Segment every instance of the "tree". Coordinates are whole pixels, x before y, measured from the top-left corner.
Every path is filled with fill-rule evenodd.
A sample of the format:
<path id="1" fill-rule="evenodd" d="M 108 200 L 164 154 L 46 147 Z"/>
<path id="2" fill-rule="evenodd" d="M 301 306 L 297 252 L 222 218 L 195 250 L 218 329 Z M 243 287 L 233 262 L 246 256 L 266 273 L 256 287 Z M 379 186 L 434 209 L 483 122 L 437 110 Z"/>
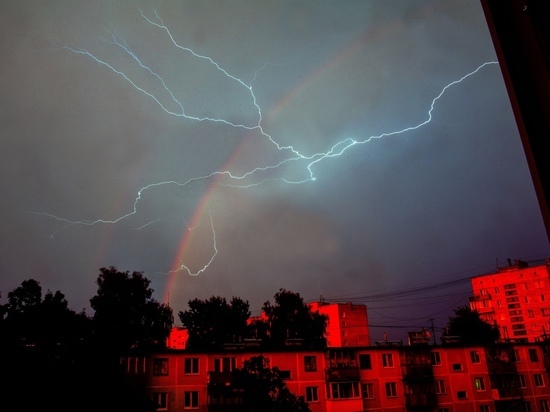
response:
<path id="1" fill-rule="evenodd" d="M 236 370 L 236 385 L 242 390 L 244 407 L 242 411 L 253 412 L 307 412 L 311 410 L 308 405 L 302 397 L 298 397 L 289 390 L 277 367 L 269 368 L 269 360 L 261 355 L 252 358 L 244 362 L 242 370 Z"/>
<path id="2" fill-rule="evenodd" d="M 213 296 L 206 300 L 193 299 L 188 302 L 189 311 L 179 311 L 179 317 L 182 324 L 188 329 L 188 334 L 187 348 L 207 350 L 221 348 L 224 343 L 235 342 L 250 336 L 247 322 L 250 316 L 249 303 L 237 297 L 233 297 L 228 304 L 227 299 L 217 296 Z"/>
<path id="3" fill-rule="evenodd" d="M 96 282 L 98 286 L 97 294 L 90 299 L 91 306 L 95 311 L 92 319 L 94 332 L 97 342 L 103 349 L 110 348 L 117 353 L 137 348 L 144 349 L 163 348 L 166 344 L 166 340 L 173 324 L 173 318 L 172 309 L 166 304 L 159 303 L 152 297 L 154 290 L 150 288 L 150 281 L 140 272 L 120 272 L 113 266 L 106 268 L 101 268 L 99 277 Z"/>
<path id="4" fill-rule="evenodd" d="M 267 318 L 267 335 L 262 337 L 273 347 L 280 347 L 284 346 L 288 339 L 303 339 L 303 347 L 318 349 L 322 349 L 326 347 L 326 340 L 324 337 L 328 317 L 317 312 L 312 312 L 310 308 L 304 302 L 300 294 L 281 289 L 274 295 L 275 305 L 272 305 L 269 301 L 265 302 L 262 308 Z"/>
<path id="5" fill-rule="evenodd" d="M 460 337 L 462 343 L 485 345 L 493 344 L 499 340 L 500 334 L 498 327 L 490 324 L 481 319 L 479 313 L 475 310 L 471 310 L 470 306 L 464 305 L 454 310 L 455 315 L 450 317 L 445 332 L 442 336 L 455 336 Z"/>

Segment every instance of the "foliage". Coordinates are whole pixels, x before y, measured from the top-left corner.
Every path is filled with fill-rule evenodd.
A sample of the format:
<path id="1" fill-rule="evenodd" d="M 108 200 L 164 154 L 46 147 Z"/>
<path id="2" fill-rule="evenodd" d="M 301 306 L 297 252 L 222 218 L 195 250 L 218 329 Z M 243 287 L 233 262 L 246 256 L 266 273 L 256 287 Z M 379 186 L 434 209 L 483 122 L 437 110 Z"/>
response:
<path id="1" fill-rule="evenodd" d="M 486 345 L 493 344 L 499 340 L 500 334 L 498 327 L 495 325 L 491 325 L 482 320 L 478 312 L 465 305 L 454 310 L 455 315 L 450 317 L 445 332 L 442 336 L 455 336 L 460 337 L 460 341 L 466 344 L 475 344 Z"/>
<path id="2" fill-rule="evenodd" d="M 311 410 L 303 397 L 298 397 L 289 390 L 277 367 L 269 368 L 269 360 L 261 355 L 244 362 L 242 370 L 236 370 L 236 378 L 237 386 L 243 390 L 244 411 L 281 412 L 306 412 Z"/>
<path id="3" fill-rule="evenodd" d="M 90 299 L 91 306 L 95 311 L 92 321 L 97 343 L 103 347 L 111 347 L 117 352 L 136 348 L 147 349 L 165 347 L 166 341 L 173 323 L 172 309 L 166 304 L 161 304 L 151 297 L 154 291 L 150 286 L 150 281 L 140 272 L 120 272 L 114 267 L 100 268 L 100 274 L 97 280 L 98 288 L 97 294 Z"/>
<path id="4" fill-rule="evenodd" d="M 217 296 L 213 296 L 206 300 L 193 299 L 188 302 L 189 311 L 179 311 L 179 318 L 188 331 L 187 349 L 206 350 L 220 348 L 226 343 L 239 341 L 249 336 L 247 322 L 250 316 L 249 303 L 234 296 L 228 304 L 227 299 Z"/>
<path id="5" fill-rule="evenodd" d="M 326 347 L 326 341 L 324 337 L 328 317 L 313 311 L 304 302 L 300 294 L 281 289 L 274 295 L 275 305 L 272 305 L 269 301 L 265 302 L 262 308 L 267 318 L 268 330 L 266 336 L 261 337 L 269 342 L 271 347 L 280 347 L 284 346 L 288 339 L 302 339 L 304 347 L 316 349 L 322 349 Z"/>

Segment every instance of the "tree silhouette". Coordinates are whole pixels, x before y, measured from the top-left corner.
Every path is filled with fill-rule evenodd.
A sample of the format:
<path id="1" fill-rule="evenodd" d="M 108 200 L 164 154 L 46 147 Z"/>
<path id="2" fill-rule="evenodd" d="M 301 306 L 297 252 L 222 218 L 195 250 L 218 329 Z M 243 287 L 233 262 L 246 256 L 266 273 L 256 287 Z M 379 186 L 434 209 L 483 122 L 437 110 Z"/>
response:
<path id="1" fill-rule="evenodd" d="M 472 310 L 469 306 L 465 305 L 454 310 L 455 315 L 450 317 L 445 331 L 442 337 L 454 336 L 459 337 L 461 342 L 467 344 L 471 344 L 488 345 L 493 344 L 499 340 L 500 334 L 497 325 L 491 325 L 482 320 L 476 310 Z"/>
<path id="2" fill-rule="evenodd" d="M 250 314 L 248 302 L 234 296 L 228 304 L 227 299 L 217 296 L 213 296 L 206 300 L 193 299 L 188 302 L 189 310 L 179 312 L 179 318 L 188 331 L 187 349 L 195 349 L 208 350 L 221 348 L 224 343 L 235 342 L 248 337 L 249 333 L 247 324 Z"/>
<path id="3" fill-rule="evenodd" d="M 136 348 L 145 349 L 164 348 L 173 323 L 172 309 L 168 305 L 157 302 L 152 296 L 154 290 L 150 288 L 150 281 L 140 272 L 121 272 L 112 266 L 108 268 L 101 268 L 99 276 L 97 280 L 98 290 L 96 295 L 90 299 L 91 306 L 95 312 L 92 319 L 95 339 L 98 345 L 105 350 L 110 349 L 116 353 Z"/>
<path id="4" fill-rule="evenodd" d="M 298 397 L 289 390 L 277 367 L 269 368 L 269 360 L 261 355 L 252 358 L 244 362 L 242 370 L 236 370 L 236 384 L 238 388 L 242 390 L 244 406 L 240 410 L 248 412 L 306 412 L 310 411 L 309 406 L 302 397 Z"/>
<path id="5" fill-rule="evenodd" d="M 266 336 L 261 336 L 273 347 L 281 347 L 288 343 L 289 339 L 297 339 L 302 340 L 303 347 L 318 349 L 322 349 L 326 347 L 326 340 L 324 337 L 328 317 L 317 312 L 312 312 L 310 308 L 305 304 L 300 294 L 281 289 L 274 296 L 275 302 L 274 306 L 268 301 L 264 303 L 262 308 L 267 318 L 267 332 Z"/>

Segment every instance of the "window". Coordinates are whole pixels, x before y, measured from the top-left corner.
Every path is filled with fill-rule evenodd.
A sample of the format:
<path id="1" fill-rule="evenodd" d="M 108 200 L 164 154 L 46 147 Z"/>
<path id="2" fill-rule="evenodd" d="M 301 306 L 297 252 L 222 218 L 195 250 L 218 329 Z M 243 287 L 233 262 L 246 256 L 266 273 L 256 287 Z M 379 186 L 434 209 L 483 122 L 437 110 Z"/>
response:
<path id="1" fill-rule="evenodd" d="M 550 308 L 542 308 L 542 315 L 545 316 L 550 316 Z"/>
<path id="2" fill-rule="evenodd" d="M 467 399 L 467 392 L 465 391 L 458 391 L 457 393 L 457 397 L 460 401 L 461 400 Z"/>
<path id="3" fill-rule="evenodd" d="M 445 382 L 442 378 L 441 380 L 436 380 L 435 383 L 435 390 L 436 394 L 444 394 L 446 393 Z"/>
<path id="4" fill-rule="evenodd" d="M 393 354 L 382 354 L 382 359 L 383 367 L 388 368 L 390 368 L 394 366 L 393 363 Z"/>
<path id="5" fill-rule="evenodd" d="M 144 373 L 145 371 L 145 357 L 129 357 L 127 360 L 127 373 L 130 374 L 137 374 Z"/>
<path id="6" fill-rule="evenodd" d="M 522 388 L 527 388 L 526 380 L 524 375 L 518 375 L 519 387 Z"/>
<path id="7" fill-rule="evenodd" d="M 360 394 L 359 393 L 359 387 L 358 382 L 330 382 L 330 392 L 332 399 L 342 399 L 355 398 L 359 398 Z"/>
<path id="8" fill-rule="evenodd" d="M 307 372 L 313 372 L 317 371 L 317 367 L 316 356 L 304 356 L 304 370 Z"/>
<path id="9" fill-rule="evenodd" d="M 362 397 L 365 399 L 374 399 L 374 387 L 372 383 L 362 383 L 361 386 L 362 393 Z"/>
<path id="10" fill-rule="evenodd" d="M 456 363 L 452 365 L 452 367 L 453 371 L 457 372 L 458 371 L 462 371 L 463 369 L 462 364 L 460 363 Z"/>
<path id="11" fill-rule="evenodd" d="M 479 411 L 482 412 L 489 412 L 489 406 L 487 405 L 480 405 L 480 407 Z"/>
<path id="12" fill-rule="evenodd" d="M 236 357 L 224 357 L 222 358 L 214 358 L 214 372 L 228 372 L 233 371 L 236 367 Z M 185 373 L 198 373 L 198 361 L 195 372 L 191 372 L 192 368 L 192 365 L 189 365 L 189 372 L 186 371 Z M 196 359 L 195 357 L 190 359 Z"/>
<path id="13" fill-rule="evenodd" d="M 485 391 L 485 383 L 483 378 L 481 377 L 479 377 L 474 379 L 474 384 L 477 391 Z"/>
<path id="14" fill-rule="evenodd" d="M 157 405 L 157 409 L 155 410 L 167 410 L 168 406 L 167 404 L 168 394 L 164 392 L 160 393 L 153 393 L 152 396 L 152 401 Z"/>
<path id="15" fill-rule="evenodd" d="M 533 318 L 534 317 L 534 313 L 532 309 L 528 309 L 528 316 L 529 318 Z"/>
<path id="16" fill-rule="evenodd" d="M 521 360 L 520 353 L 518 349 L 514 349 L 510 354 L 511 356 L 511 361 L 520 362 Z"/>
<path id="17" fill-rule="evenodd" d="M 545 300 L 545 295 L 543 294 L 541 294 L 541 301 L 544 302 Z"/>
<path id="18" fill-rule="evenodd" d="M 157 376 L 164 375 L 168 375 L 168 359 L 166 358 L 157 358 L 153 359 L 153 375 Z"/>
<path id="19" fill-rule="evenodd" d="M 530 402 L 526 401 L 524 403 L 524 411 L 527 412 L 531 412 L 531 406 Z"/>
<path id="20" fill-rule="evenodd" d="M 470 354 L 472 363 L 476 364 L 480 363 L 480 356 L 479 351 L 475 350 L 476 351 L 470 351 Z"/>
<path id="21" fill-rule="evenodd" d="M 280 378 L 285 379 L 291 379 L 291 371 L 289 370 L 280 370 L 279 373 Z"/>
<path id="22" fill-rule="evenodd" d="M 199 372 L 199 358 L 185 358 L 184 363 L 184 373 L 187 374 L 198 374 Z"/>
<path id="23" fill-rule="evenodd" d="M 319 400 L 318 397 L 318 387 L 316 386 L 312 386 L 310 387 L 306 387 L 306 402 L 316 402 Z"/>
<path id="24" fill-rule="evenodd" d="M 544 400 L 540 400 L 540 410 L 543 412 L 550 412 L 550 408 L 549 405 L 548 400 L 542 399 Z"/>
<path id="25" fill-rule="evenodd" d="M 431 355 L 432 365 L 441 365 L 441 361 L 440 352 L 432 352 Z"/>
<path id="26" fill-rule="evenodd" d="M 494 293 L 497 294 L 501 293 L 500 292 L 499 287 L 495 287 L 494 289 Z"/>
<path id="27" fill-rule="evenodd" d="M 364 370 L 368 369 L 372 369 L 371 356 L 368 354 L 362 354 L 360 355 L 359 356 L 359 363 L 360 369 Z"/>
<path id="28" fill-rule="evenodd" d="M 529 358 L 531 362 L 537 362 L 538 360 L 538 356 L 537 351 L 535 348 L 531 348 L 528 350 L 529 356 Z"/>
<path id="29" fill-rule="evenodd" d="M 184 409 L 195 409 L 199 407 L 198 391 L 188 391 L 184 392 Z"/>
<path id="30" fill-rule="evenodd" d="M 397 386 L 396 382 L 387 382 L 385 385 L 386 392 L 386 396 L 389 397 L 397 397 Z"/>
<path id="31" fill-rule="evenodd" d="M 535 386 L 539 387 L 543 387 L 544 385 L 544 383 L 543 378 L 541 374 L 534 374 L 534 376 Z"/>

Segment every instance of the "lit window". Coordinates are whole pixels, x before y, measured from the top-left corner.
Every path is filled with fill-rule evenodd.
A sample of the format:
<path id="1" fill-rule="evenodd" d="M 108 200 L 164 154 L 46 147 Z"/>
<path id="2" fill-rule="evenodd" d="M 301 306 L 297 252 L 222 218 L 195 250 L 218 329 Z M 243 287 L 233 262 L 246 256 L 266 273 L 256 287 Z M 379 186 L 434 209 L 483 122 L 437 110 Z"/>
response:
<path id="1" fill-rule="evenodd" d="M 316 356 L 304 356 L 304 370 L 307 372 L 312 372 L 317 371 L 317 367 Z"/>
<path id="2" fill-rule="evenodd" d="M 168 375 L 168 359 L 166 358 L 157 358 L 153 359 L 153 375 L 157 376 L 164 375 Z"/>
<path id="3" fill-rule="evenodd" d="M 389 397 L 397 397 L 397 386 L 396 382 L 388 382 L 385 384 L 386 392 L 386 396 Z"/>
<path id="4" fill-rule="evenodd" d="M 382 354 L 382 359 L 383 367 L 388 368 L 390 368 L 394 366 L 393 361 L 393 354 Z"/>
<path id="5" fill-rule="evenodd" d="M 477 391 L 485 391 L 485 383 L 483 378 L 481 377 L 477 377 L 479 378 L 475 378 L 474 381 L 475 387 Z"/>
<path id="6" fill-rule="evenodd" d="M 167 410 L 168 408 L 168 404 L 167 400 L 168 398 L 168 394 L 164 392 L 160 393 L 153 393 L 152 396 L 152 401 L 157 405 L 157 409 L 155 410 Z"/>
<path id="7" fill-rule="evenodd" d="M 374 387 L 372 383 L 362 383 L 361 386 L 362 393 L 362 397 L 365 399 L 374 399 Z"/>
<path id="8" fill-rule="evenodd" d="M 185 358 L 184 363 L 184 373 L 187 374 L 198 374 L 199 372 L 199 358 Z"/>
<path id="9" fill-rule="evenodd" d="M 316 402 L 319 400 L 318 397 L 318 388 L 317 386 L 314 386 L 310 387 L 306 387 L 306 402 Z"/>
<path id="10" fill-rule="evenodd" d="M 198 391 L 187 391 L 185 392 L 184 393 L 184 409 L 197 409 L 199 406 L 199 395 Z"/>

